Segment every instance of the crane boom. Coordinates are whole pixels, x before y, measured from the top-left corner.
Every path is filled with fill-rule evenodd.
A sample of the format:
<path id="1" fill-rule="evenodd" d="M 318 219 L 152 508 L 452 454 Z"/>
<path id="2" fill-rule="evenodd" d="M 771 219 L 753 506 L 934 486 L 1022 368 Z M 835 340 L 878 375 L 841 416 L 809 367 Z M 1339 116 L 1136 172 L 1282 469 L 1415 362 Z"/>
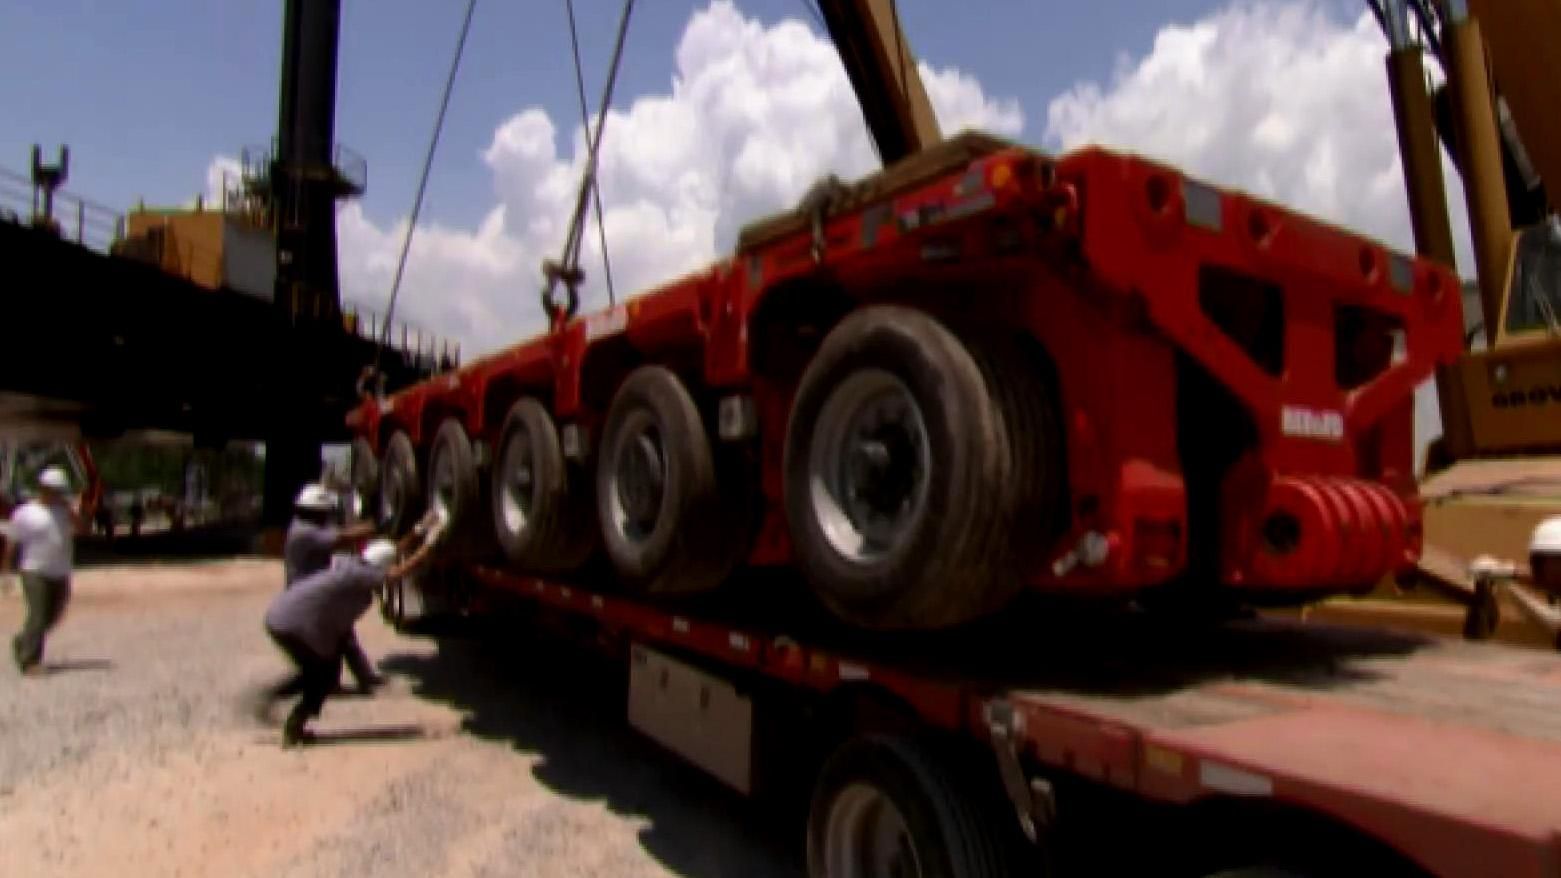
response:
<path id="1" fill-rule="evenodd" d="M 819 0 L 819 6 L 830 36 L 839 53 L 882 162 L 887 166 L 924 150 L 942 139 L 937 118 L 898 19 L 896 0 Z"/>
<path id="2" fill-rule="evenodd" d="M 1492 72 L 1533 170 L 1541 181 L 1561 181 L 1561 118 L 1554 109 L 1561 104 L 1561 59 L 1554 51 L 1555 41 L 1561 34 L 1561 0 L 1469 0 L 1470 12 L 1479 19 Z M 1561 182 L 1551 182 L 1547 187 L 1551 210 L 1561 209 Z"/>

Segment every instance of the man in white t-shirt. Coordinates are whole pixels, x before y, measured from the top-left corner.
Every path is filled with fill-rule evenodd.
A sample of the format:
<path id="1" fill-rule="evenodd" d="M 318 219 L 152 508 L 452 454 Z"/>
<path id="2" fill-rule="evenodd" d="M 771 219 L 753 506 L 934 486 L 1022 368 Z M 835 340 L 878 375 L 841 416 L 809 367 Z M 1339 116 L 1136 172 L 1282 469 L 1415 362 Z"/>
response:
<path id="1" fill-rule="evenodd" d="M 23 626 L 12 642 L 13 657 L 22 674 L 32 675 L 40 672 L 46 635 L 60 620 L 69 601 L 76 517 L 68 499 L 70 484 L 65 472 L 57 467 L 48 467 L 38 475 L 38 496 L 15 509 L 5 527 L 8 538 L 0 572 L 19 568 L 27 611 Z"/>

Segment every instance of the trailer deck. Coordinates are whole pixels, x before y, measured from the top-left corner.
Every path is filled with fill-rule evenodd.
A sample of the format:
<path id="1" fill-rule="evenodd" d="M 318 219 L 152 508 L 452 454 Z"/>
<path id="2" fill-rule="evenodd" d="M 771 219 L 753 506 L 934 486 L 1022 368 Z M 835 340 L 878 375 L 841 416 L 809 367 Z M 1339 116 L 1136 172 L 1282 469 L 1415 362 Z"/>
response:
<path id="1" fill-rule="evenodd" d="M 764 602 L 749 600 L 744 618 L 710 604 L 656 607 L 568 584 L 478 567 L 471 570 L 483 593 L 511 596 L 597 620 L 605 631 L 654 647 L 703 658 L 736 674 L 754 674 L 824 694 L 845 686 L 871 686 L 900 700 L 930 725 L 991 741 L 1001 724 L 1024 765 L 1100 782 L 1147 800 L 1180 805 L 1226 797 L 1258 798 L 1324 815 L 1390 846 L 1437 876 L 1555 876 L 1561 872 L 1561 658 L 1549 654 L 1378 629 L 1259 618 L 1200 628 L 1160 624 L 1147 615 L 1072 612 L 1047 615 L 1044 605 L 953 635 L 863 638 L 796 607 L 758 609 Z M 765 612 L 780 623 L 758 624 Z"/>

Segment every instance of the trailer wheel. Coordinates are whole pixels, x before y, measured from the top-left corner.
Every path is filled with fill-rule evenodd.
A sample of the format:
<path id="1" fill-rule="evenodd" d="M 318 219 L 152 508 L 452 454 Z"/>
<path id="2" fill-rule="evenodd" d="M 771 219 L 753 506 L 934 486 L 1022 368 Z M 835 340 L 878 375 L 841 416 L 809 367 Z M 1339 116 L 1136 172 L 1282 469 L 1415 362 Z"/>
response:
<path id="1" fill-rule="evenodd" d="M 633 371 L 616 392 L 604 424 L 596 474 L 597 514 L 605 547 L 619 575 L 632 587 L 647 594 L 689 594 L 719 586 L 740 559 L 742 542 L 737 528 L 746 523 L 742 512 L 722 491 L 706 427 L 689 392 L 675 374 L 661 366 L 643 366 Z"/>
<path id="2" fill-rule="evenodd" d="M 1018 874 L 1022 839 L 1013 810 L 1000 807 L 1000 795 L 982 786 L 976 779 L 985 775 L 957 763 L 946 750 L 906 738 L 872 735 L 849 741 L 826 762 L 817 782 L 808 817 L 807 854 L 809 878 L 993 878 Z"/>
<path id="3" fill-rule="evenodd" d="M 351 447 L 350 513 L 352 520 L 360 520 L 372 516 L 373 504 L 379 488 L 379 462 L 368 440 L 360 437 L 354 440 Z"/>
<path id="4" fill-rule="evenodd" d="M 429 453 L 427 497 L 430 506 L 441 511 L 447 523 L 447 533 L 442 549 L 446 555 L 470 555 L 481 551 L 483 530 L 489 523 L 483 509 L 481 488 L 472 444 L 462 424 L 452 417 L 444 420 L 436 434 Z"/>
<path id="5" fill-rule="evenodd" d="M 387 445 L 380 478 L 379 493 L 380 504 L 379 519 L 390 533 L 399 536 L 408 531 L 421 511 L 423 496 L 415 450 L 408 435 L 403 431 L 396 431 Z"/>
<path id="6" fill-rule="evenodd" d="M 568 572 L 583 564 L 595 546 L 596 525 L 589 487 L 567 465 L 555 422 L 545 407 L 533 397 L 516 401 L 505 418 L 491 483 L 493 524 L 499 544 L 511 562 L 537 572 Z"/>
<path id="7" fill-rule="evenodd" d="M 1056 450 L 1054 418 L 1034 414 L 1040 382 L 1025 376 L 1000 382 L 997 371 L 1009 362 L 984 353 L 978 360 L 958 337 L 928 314 L 899 306 L 874 306 L 854 312 L 833 329 L 803 375 L 790 415 L 785 448 L 785 506 L 798 564 L 830 610 L 855 625 L 878 628 L 940 628 L 966 622 L 1000 607 L 1020 589 L 1021 548 L 1042 543 L 1051 525 L 1022 530 L 1020 541 L 1010 537 L 1041 508 L 1040 480 L 1058 477 L 1047 469 L 1041 447 Z"/>

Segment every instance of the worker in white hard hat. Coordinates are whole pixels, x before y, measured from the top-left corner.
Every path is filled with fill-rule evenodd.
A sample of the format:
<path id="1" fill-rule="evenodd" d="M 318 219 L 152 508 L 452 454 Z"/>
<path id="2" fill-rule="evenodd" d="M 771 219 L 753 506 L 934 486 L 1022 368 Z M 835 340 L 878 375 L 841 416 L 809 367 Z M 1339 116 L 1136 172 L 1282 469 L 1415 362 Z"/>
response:
<path id="1" fill-rule="evenodd" d="M 19 568 L 26 605 L 26 618 L 20 631 L 12 641 L 13 658 L 21 673 L 31 676 L 41 672 L 46 636 L 59 623 L 69 602 L 77 514 L 69 500 L 70 480 L 62 468 L 51 466 L 38 473 L 36 497 L 16 508 L 5 526 L 7 539 L 4 554 L 0 561 L 0 572 Z"/>
<path id="2" fill-rule="evenodd" d="M 298 578 L 327 567 L 333 555 L 352 549 L 376 533 L 375 523 L 366 521 L 343 526 L 338 521 L 340 502 L 336 493 L 316 483 L 304 486 L 295 497 L 294 514 L 283 545 L 284 583 L 289 585 Z"/>
<path id="3" fill-rule="evenodd" d="M 327 697 L 334 691 L 340 670 L 342 639 L 372 604 L 374 593 L 387 583 L 404 578 L 427 560 L 442 531 L 434 527 L 410 556 L 397 560 L 416 539 L 411 536 L 400 546 L 388 539 L 373 539 L 358 556 L 347 558 L 295 581 L 272 601 L 265 615 L 265 627 L 270 637 L 292 662 L 301 678 L 301 696 L 283 725 L 283 747 L 296 746 L 313 739 L 306 726 L 311 718 L 318 716 Z M 266 692 L 263 709 L 286 692 L 281 686 Z"/>
<path id="4" fill-rule="evenodd" d="M 343 526 L 338 525 L 337 518 L 340 507 L 339 497 L 323 485 L 310 483 L 301 489 L 295 499 L 295 515 L 285 536 L 283 547 L 284 588 L 289 587 L 299 579 L 329 566 L 334 555 L 352 549 L 374 535 L 376 530 L 373 522 L 364 522 Z M 362 692 L 370 692 L 383 681 L 356 638 L 355 632 L 349 629 L 342 642 L 342 657 Z"/>
<path id="5" fill-rule="evenodd" d="M 1561 516 L 1554 516 L 1541 521 L 1532 534 L 1529 547 L 1529 576 L 1523 577 L 1514 569 L 1510 576 L 1499 577 L 1496 587 L 1510 596 L 1521 612 L 1532 622 L 1546 630 L 1557 648 L 1561 649 L 1561 586 Z M 1526 578 L 1530 586 L 1519 583 Z"/>

